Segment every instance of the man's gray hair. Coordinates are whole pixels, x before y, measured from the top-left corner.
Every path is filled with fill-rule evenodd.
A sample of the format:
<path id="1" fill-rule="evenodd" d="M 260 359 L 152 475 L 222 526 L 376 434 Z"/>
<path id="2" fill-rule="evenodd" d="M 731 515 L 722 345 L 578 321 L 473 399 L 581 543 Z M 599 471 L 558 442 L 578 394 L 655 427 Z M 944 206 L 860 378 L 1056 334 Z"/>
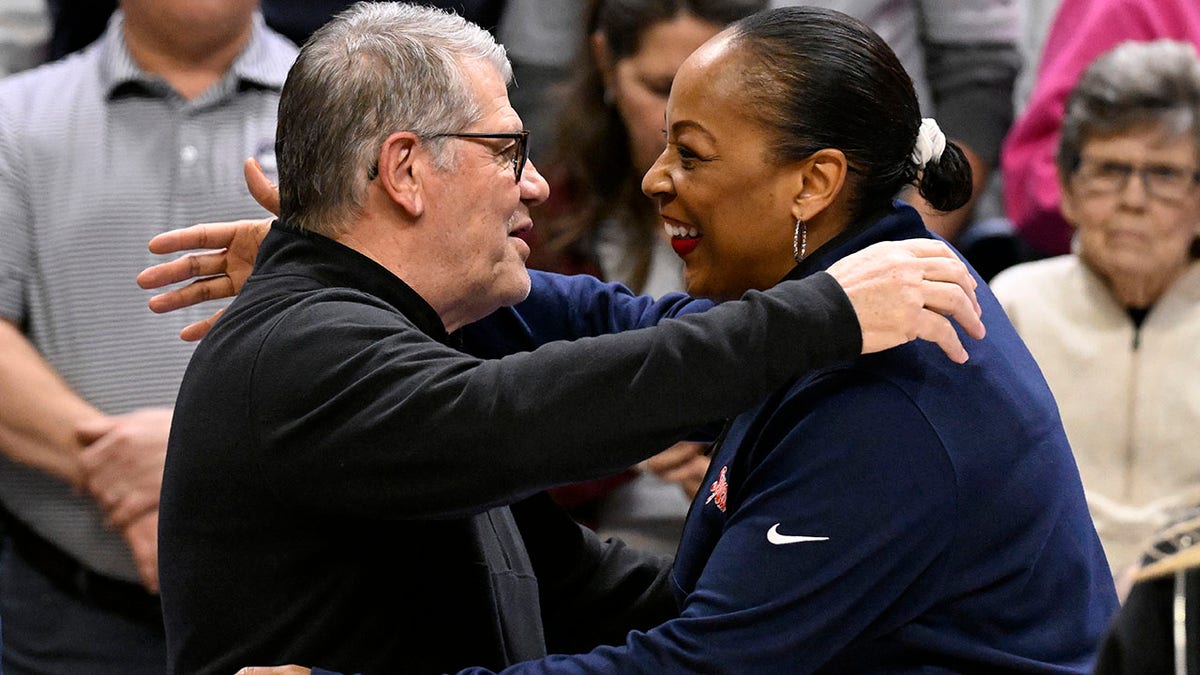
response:
<path id="1" fill-rule="evenodd" d="M 511 78 L 511 67 L 502 46 L 486 31 L 456 15 L 442 10 L 391 2 L 357 2 L 313 34 L 304 45 L 286 80 L 280 99 L 276 143 L 282 218 L 302 228 L 329 235 L 361 213 L 369 171 L 375 166 L 382 142 L 395 131 L 409 131 L 427 138 L 433 134 L 459 131 L 478 121 L 481 113 L 463 69 L 480 62 L 497 70 L 507 83 Z M 445 139 L 428 139 L 435 158 L 445 169 Z"/>
<path id="2" fill-rule="evenodd" d="M 1200 62 L 1195 47 L 1189 43 L 1164 39 L 1147 42 L 1125 42 L 1097 58 L 1084 72 L 1072 91 L 1066 106 L 1057 158 L 1060 175 L 1069 177 L 1079 166 L 1083 144 L 1093 136 L 1130 131 L 1140 127 L 1155 126 L 1172 135 L 1191 131 L 1196 148 L 1200 151 Z"/>

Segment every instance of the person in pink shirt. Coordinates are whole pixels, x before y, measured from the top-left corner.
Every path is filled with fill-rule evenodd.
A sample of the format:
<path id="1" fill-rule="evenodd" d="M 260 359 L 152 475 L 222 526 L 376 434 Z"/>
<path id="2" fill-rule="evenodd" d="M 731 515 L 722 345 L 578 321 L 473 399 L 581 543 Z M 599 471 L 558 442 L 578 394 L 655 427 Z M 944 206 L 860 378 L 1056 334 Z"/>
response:
<path id="1" fill-rule="evenodd" d="M 1055 159 L 1067 95 L 1085 68 L 1098 56 L 1124 41 L 1169 38 L 1200 44 L 1200 3 L 1195 0 L 1062 0 L 1046 41 L 1033 91 L 1028 106 L 1014 124 L 1002 148 L 1001 157 L 1005 210 L 1018 235 L 1040 256 L 1068 254 L 1073 230 L 1060 213 L 1060 192 Z"/>

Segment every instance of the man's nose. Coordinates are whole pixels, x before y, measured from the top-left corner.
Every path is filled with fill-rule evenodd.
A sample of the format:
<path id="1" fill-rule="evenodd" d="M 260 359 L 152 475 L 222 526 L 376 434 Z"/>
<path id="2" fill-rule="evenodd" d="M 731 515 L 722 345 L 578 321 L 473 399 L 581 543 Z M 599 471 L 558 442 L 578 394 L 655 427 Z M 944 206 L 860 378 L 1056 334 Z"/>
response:
<path id="1" fill-rule="evenodd" d="M 532 205 L 542 204 L 548 197 L 551 192 L 548 183 L 537 169 L 532 160 L 529 160 L 523 170 L 520 182 L 521 196 L 522 201 Z"/>

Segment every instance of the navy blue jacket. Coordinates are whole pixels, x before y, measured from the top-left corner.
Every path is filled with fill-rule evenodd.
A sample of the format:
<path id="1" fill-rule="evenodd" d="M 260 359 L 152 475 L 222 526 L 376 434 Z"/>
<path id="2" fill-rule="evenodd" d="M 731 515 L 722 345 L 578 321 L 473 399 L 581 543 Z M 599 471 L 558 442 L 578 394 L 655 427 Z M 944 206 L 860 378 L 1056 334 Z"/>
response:
<path id="1" fill-rule="evenodd" d="M 1086 506 L 1080 480 L 1053 399 L 1035 363 L 983 282 L 977 289 L 989 335 L 981 341 L 964 340 L 971 356 L 968 365 L 954 365 L 935 344 L 919 341 L 797 379 L 731 422 L 714 455 L 706 485 L 692 506 L 672 576 L 682 616 L 648 632 L 632 632 L 623 646 L 520 664 L 504 673 L 622 673 L 991 672 L 1086 673 L 1117 604 L 1110 573 Z M 875 242 L 930 236 L 911 207 L 902 205 L 863 232 L 845 234 L 813 254 L 791 276 L 806 277 Z"/>

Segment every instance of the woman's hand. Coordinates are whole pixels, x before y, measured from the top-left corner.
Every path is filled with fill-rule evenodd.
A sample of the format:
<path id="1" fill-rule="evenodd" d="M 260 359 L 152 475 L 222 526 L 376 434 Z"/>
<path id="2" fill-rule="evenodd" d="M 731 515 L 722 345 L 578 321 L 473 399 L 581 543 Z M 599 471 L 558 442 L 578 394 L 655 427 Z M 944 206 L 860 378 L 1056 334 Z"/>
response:
<path id="1" fill-rule="evenodd" d="M 681 441 L 645 461 L 642 465 L 664 481 L 678 484 L 689 499 L 693 499 L 702 485 L 710 463 L 708 451 L 712 443 L 687 441 Z"/>
<path id="2" fill-rule="evenodd" d="M 137 283 L 144 289 L 154 289 L 178 282 L 194 280 L 186 286 L 154 296 L 148 302 L 150 309 L 157 313 L 165 313 L 211 300 L 237 295 L 252 270 L 258 250 L 269 229 L 271 218 L 196 225 L 163 233 L 149 241 L 149 250 L 159 255 L 197 249 L 202 250 L 145 269 L 137 276 Z M 278 190 L 263 173 L 256 161 L 248 159 L 243 167 L 248 188 L 258 203 L 273 213 L 278 214 L 279 206 Z M 197 341 L 206 334 L 220 315 L 220 310 L 208 318 L 185 327 L 179 335 L 186 341 Z"/>

